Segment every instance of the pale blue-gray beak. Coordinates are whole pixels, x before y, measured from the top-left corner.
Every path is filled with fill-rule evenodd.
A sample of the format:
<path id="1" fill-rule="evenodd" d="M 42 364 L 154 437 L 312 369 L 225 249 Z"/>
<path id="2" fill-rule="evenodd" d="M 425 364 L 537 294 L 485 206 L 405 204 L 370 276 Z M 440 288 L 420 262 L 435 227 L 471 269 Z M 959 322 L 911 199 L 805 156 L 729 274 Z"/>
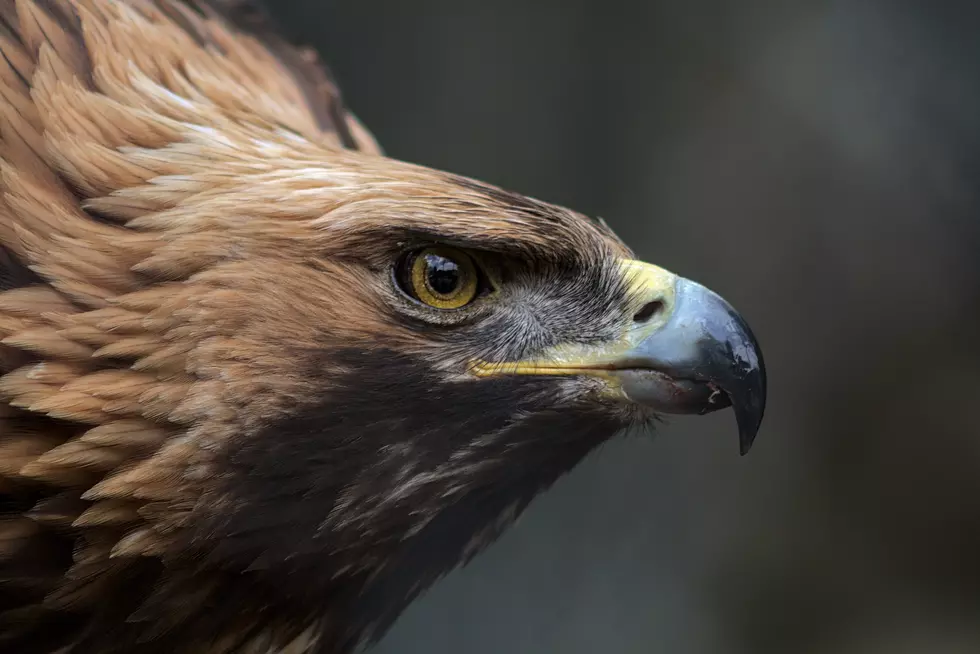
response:
<path id="1" fill-rule="evenodd" d="M 665 323 L 619 357 L 615 374 L 619 378 L 624 393 L 633 401 L 670 413 L 706 413 L 729 406 L 733 406 L 739 430 L 740 450 L 743 455 L 749 451 L 763 419 L 766 399 L 766 374 L 761 349 L 745 320 L 719 295 L 699 284 L 683 278 L 676 278 L 673 308 Z"/>

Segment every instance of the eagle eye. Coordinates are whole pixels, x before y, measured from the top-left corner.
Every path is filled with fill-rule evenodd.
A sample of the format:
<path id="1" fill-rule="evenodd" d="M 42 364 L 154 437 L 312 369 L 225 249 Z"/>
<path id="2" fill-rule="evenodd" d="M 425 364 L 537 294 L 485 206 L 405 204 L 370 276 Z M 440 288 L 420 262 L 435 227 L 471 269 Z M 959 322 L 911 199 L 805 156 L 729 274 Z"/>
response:
<path id="1" fill-rule="evenodd" d="M 424 304 L 437 309 L 449 310 L 462 308 L 472 302 L 480 291 L 481 277 L 476 264 L 471 256 L 460 250 L 449 247 L 428 247 L 408 254 L 398 268 L 398 282 L 405 293 Z"/>

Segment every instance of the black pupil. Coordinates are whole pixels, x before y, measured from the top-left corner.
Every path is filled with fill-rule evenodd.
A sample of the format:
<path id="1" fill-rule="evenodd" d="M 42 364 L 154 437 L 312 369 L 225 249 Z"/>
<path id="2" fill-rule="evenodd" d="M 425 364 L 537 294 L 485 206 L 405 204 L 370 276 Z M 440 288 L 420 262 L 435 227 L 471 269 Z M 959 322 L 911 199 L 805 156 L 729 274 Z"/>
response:
<path id="1" fill-rule="evenodd" d="M 429 288 L 434 292 L 441 295 L 450 295 L 458 289 L 460 282 L 460 273 L 458 264 L 453 260 L 434 254 L 427 254 L 426 259 L 426 272 Z"/>

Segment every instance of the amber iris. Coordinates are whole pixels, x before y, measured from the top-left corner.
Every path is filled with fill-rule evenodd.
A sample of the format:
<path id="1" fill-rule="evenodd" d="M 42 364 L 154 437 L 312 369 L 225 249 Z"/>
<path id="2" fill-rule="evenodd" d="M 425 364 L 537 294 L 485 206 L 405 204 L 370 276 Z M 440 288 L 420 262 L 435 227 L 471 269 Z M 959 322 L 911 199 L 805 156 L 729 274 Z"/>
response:
<path id="1" fill-rule="evenodd" d="M 478 273 L 475 264 L 470 256 L 463 252 L 454 248 L 432 247 L 420 251 L 414 258 L 411 265 L 409 280 L 412 294 L 420 301 L 432 307 L 440 309 L 458 309 L 468 304 L 476 297 L 478 288 Z"/>

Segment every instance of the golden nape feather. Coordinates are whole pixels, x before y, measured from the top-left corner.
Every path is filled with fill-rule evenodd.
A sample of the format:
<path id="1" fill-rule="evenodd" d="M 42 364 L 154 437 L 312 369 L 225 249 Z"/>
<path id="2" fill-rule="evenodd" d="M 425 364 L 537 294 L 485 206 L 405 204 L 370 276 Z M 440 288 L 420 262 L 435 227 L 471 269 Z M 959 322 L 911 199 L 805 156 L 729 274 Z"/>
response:
<path id="1" fill-rule="evenodd" d="M 665 412 L 708 411 L 734 404 L 746 450 L 763 415 L 765 372 L 750 330 L 725 301 L 697 284 L 638 261 L 601 221 L 462 177 L 388 159 L 341 101 L 337 87 L 311 51 L 291 46 L 249 2 L 154 0 L 0 0 L 0 501 L 0 650 L 26 654 L 347 653 L 380 637 L 408 604 L 437 578 L 483 549 L 543 490 L 617 430 Z"/>

